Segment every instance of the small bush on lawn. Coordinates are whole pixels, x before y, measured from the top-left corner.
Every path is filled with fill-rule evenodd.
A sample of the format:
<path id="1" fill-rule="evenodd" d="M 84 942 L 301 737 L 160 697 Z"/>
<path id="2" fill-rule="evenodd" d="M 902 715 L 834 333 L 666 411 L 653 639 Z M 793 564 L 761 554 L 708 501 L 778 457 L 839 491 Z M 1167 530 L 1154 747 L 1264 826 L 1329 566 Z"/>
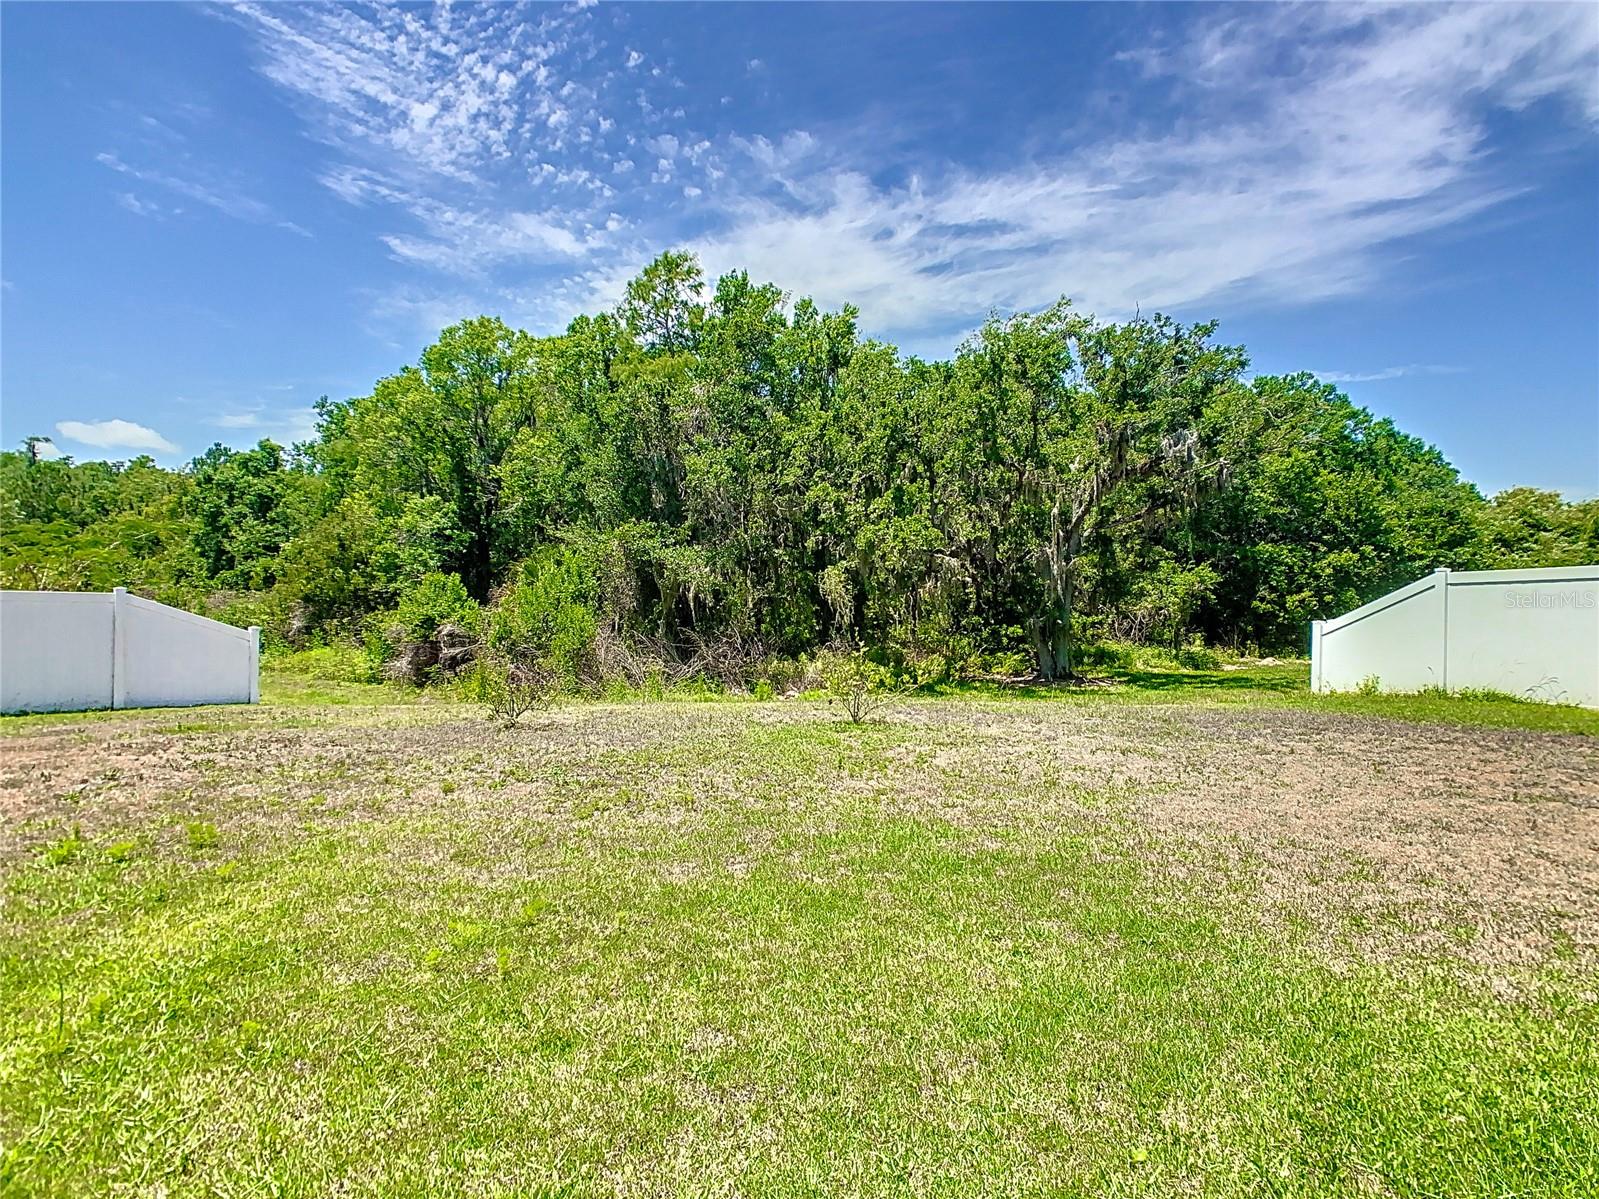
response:
<path id="1" fill-rule="evenodd" d="M 187 843 L 190 849 L 198 851 L 216 847 L 220 841 L 219 831 L 214 824 L 204 821 L 192 821 L 185 824 L 185 834 Z"/>
<path id="2" fill-rule="evenodd" d="M 538 660 L 518 662 L 502 654 L 488 654 L 478 660 L 464 680 L 463 693 L 470 699 L 482 705 L 487 718 L 502 727 L 513 727 L 526 713 L 549 707 L 559 689 L 559 676 L 545 662 Z"/>
<path id="3" fill-rule="evenodd" d="M 873 662 L 860 650 L 847 653 L 829 654 L 818 661 L 830 702 L 838 702 L 852 723 L 861 723 L 877 712 L 893 695 L 892 681 L 887 671 Z"/>
<path id="4" fill-rule="evenodd" d="M 523 562 L 518 580 L 504 592 L 489 616 L 488 642 L 504 658 L 523 663 L 539 662 L 542 669 L 552 675 L 554 684 L 574 690 L 595 677 L 596 620 L 591 603 L 593 584 L 585 572 L 582 556 L 564 547 L 553 547 Z"/>
<path id="5" fill-rule="evenodd" d="M 39 855 L 41 861 L 50 866 L 58 866 L 70 861 L 79 855 L 89 844 L 82 834 L 81 827 L 75 824 L 69 834 L 46 846 Z"/>
<path id="6" fill-rule="evenodd" d="M 1217 670 L 1222 661 L 1216 652 L 1208 648 L 1200 638 L 1195 637 L 1189 644 L 1178 649 L 1174 655 L 1178 665 L 1185 669 L 1194 670 Z"/>

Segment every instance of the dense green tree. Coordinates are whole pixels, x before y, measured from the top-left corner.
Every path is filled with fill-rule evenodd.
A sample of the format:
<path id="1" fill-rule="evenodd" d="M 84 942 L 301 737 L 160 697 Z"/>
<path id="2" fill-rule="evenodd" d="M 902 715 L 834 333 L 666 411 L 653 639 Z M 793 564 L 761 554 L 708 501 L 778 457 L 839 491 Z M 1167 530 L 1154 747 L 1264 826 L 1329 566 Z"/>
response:
<path id="1" fill-rule="evenodd" d="M 958 551 L 985 582 L 986 600 L 1024 616 L 1042 678 L 1068 677 L 1075 578 L 1085 543 L 1107 526 L 1133 527 L 1160 511 L 1187 505 L 1224 475 L 1220 441 L 1207 417 L 1235 389 L 1246 362 L 1241 350 L 1210 345 L 1211 325 L 1185 327 L 1161 317 L 1113 326 L 1074 315 L 1064 303 L 1042 314 L 989 323 L 957 357 L 951 388 L 961 429 L 949 467 L 965 494 L 945 509 L 959 514 Z"/>
<path id="2" fill-rule="evenodd" d="M 923 362 L 861 337 L 854 308 L 831 312 L 735 271 L 708 285 L 692 255 L 672 252 L 645 267 L 614 311 L 576 317 L 562 334 L 538 339 L 486 316 L 451 326 L 410 365 L 355 399 L 319 402 L 317 437 L 296 450 L 213 448 L 185 469 L 43 458 L 34 441 L 0 457 L 0 578 L 9 586 L 100 588 L 121 584 L 240 621 L 260 620 L 291 641 L 400 628 L 413 641 L 454 622 L 481 632 L 498 652 L 541 655 L 574 678 L 595 664 L 596 638 L 647 640 L 651 652 L 686 655 L 729 644 L 739 653 L 797 655 L 836 642 L 945 669 L 983 650 L 1028 653 L 1046 679 L 1071 675 L 1074 645 L 1086 636 L 1298 649 L 1310 619 L 1335 614 L 1439 566 L 1561 565 L 1599 560 L 1599 501 L 1571 504 L 1552 493 L 1515 489 L 1487 502 L 1437 452 L 1307 375 L 1243 379 L 1244 351 L 1214 342 L 1214 328 L 1156 317 L 1104 323 L 1062 304 L 987 322 L 947 362 Z"/>
<path id="3" fill-rule="evenodd" d="M 1441 566 L 1470 566 L 1474 551 L 1473 514 L 1482 497 L 1432 448 L 1352 404 L 1334 388 L 1307 375 L 1256 378 L 1250 390 L 1249 403 L 1230 424 L 1226 443 L 1231 485 L 1203 500 L 1192 520 L 1143 540 L 1143 545 L 1162 544 L 1182 562 L 1209 564 L 1220 578 L 1196 614 L 1197 627 L 1215 642 L 1302 650 L 1309 620 L 1335 615 Z M 1122 547 L 1131 564 L 1140 563 L 1139 544 Z"/>
<path id="4" fill-rule="evenodd" d="M 290 469 L 281 447 L 266 439 L 250 450 L 237 451 L 217 443 L 192 463 L 192 483 L 187 502 L 194 519 L 193 544 L 207 576 L 224 588 L 261 589 L 270 587 L 281 576 L 280 552 L 293 534 L 296 521 L 296 491 L 306 480 Z"/>
<path id="5" fill-rule="evenodd" d="M 503 492 L 502 464 L 521 436 L 536 428 L 534 339 L 492 318 L 477 318 L 447 328 L 436 343 L 424 350 L 419 364 L 379 381 L 372 395 L 322 408 L 322 433 L 343 443 L 327 457 L 350 465 L 347 485 L 366 493 L 382 510 L 393 511 L 410 496 L 435 497 L 447 504 L 461 540 L 450 548 L 447 565 L 458 573 L 475 599 L 486 599 L 497 578 L 515 557 L 507 535 L 512 529 Z"/>
<path id="6" fill-rule="evenodd" d="M 191 528 L 183 509 L 191 481 L 186 475 L 161 469 L 147 456 L 127 462 L 74 462 L 69 458 L 46 459 L 36 456 L 33 443 L 49 439 L 27 438 L 21 451 L 0 453 L 0 586 L 25 589 L 103 590 L 126 585 L 167 600 L 188 602 L 186 584 L 204 574 L 189 545 Z"/>
<path id="7" fill-rule="evenodd" d="M 1477 513 L 1481 566 L 1490 569 L 1517 567 L 1549 567 L 1599 563 L 1599 498 L 1578 502 L 1564 502 L 1558 493 L 1528 488 L 1514 488 L 1499 493 Z"/>

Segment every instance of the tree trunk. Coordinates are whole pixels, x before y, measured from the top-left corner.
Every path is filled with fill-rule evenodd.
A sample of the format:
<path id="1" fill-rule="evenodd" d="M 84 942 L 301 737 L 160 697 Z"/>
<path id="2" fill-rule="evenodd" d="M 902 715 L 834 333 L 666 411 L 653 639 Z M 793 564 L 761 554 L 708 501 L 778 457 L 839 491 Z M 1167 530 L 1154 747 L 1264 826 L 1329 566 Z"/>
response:
<path id="1" fill-rule="evenodd" d="M 1081 520 L 1073 518 L 1069 532 L 1061 526 L 1061 497 L 1058 493 L 1051 512 L 1050 538 L 1041 555 L 1044 592 L 1042 609 L 1032 622 L 1033 638 L 1038 675 L 1046 681 L 1069 680 L 1075 677 L 1071 662 L 1072 569 L 1080 543 Z"/>
<path id="2" fill-rule="evenodd" d="M 1075 677 L 1071 661 L 1071 589 L 1068 581 L 1060 596 L 1033 621 L 1033 637 L 1038 675 L 1046 681 L 1069 680 Z"/>
<path id="3" fill-rule="evenodd" d="M 489 533 L 480 526 L 470 533 L 462 577 L 470 596 L 480 604 L 488 602 L 493 586 L 493 548 Z"/>
<path id="4" fill-rule="evenodd" d="M 677 633 L 676 608 L 681 588 L 677 582 L 662 578 L 659 584 L 661 603 L 657 635 L 664 642 L 674 642 Z"/>

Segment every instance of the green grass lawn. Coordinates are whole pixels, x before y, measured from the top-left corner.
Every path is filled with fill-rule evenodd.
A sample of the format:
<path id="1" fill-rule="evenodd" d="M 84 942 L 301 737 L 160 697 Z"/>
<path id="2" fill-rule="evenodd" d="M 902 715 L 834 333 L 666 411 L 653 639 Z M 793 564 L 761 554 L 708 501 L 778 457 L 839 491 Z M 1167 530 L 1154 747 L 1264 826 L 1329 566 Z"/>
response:
<path id="1" fill-rule="evenodd" d="M 1272 666 L 1243 666 L 1231 670 L 1119 669 L 1102 671 L 1085 686 L 966 683 L 942 689 L 937 693 L 994 699 L 1050 699 L 1063 702 L 1192 703 L 1274 708 L 1281 707 L 1418 722 L 1528 729 L 1599 736 L 1599 710 L 1484 693 L 1445 694 L 1434 692 L 1389 694 L 1350 692 L 1314 694 L 1309 691 L 1309 663 L 1298 662 Z"/>
<path id="2" fill-rule="evenodd" d="M 1590 715 L 1491 701 L 1304 696 L 1287 669 L 1122 681 L 1022 703 L 1009 691 L 905 702 L 876 723 L 852 727 L 815 702 L 572 706 L 508 732 L 448 703 L 396 704 L 383 688 L 309 696 L 274 684 L 267 707 L 6 721 L 0 982 L 0 1192 L 19 1195 L 1158 1195 L 1585 1196 L 1599 1193 L 1599 1020 L 1593 880 L 1568 842 L 1594 830 L 1581 783 L 1597 758 Z M 1504 827 L 1505 870 L 1485 873 L 1464 857 L 1479 819 L 1504 820 L 1498 786 L 1535 822 Z M 1463 778 L 1413 808 L 1393 771 L 1430 754 Z M 1392 798 L 1394 851 L 1365 838 Z M 1303 773 L 1273 769 L 1278 728 Z M 1301 833 L 1291 822 L 1308 802 L 1328 805 Z"/>

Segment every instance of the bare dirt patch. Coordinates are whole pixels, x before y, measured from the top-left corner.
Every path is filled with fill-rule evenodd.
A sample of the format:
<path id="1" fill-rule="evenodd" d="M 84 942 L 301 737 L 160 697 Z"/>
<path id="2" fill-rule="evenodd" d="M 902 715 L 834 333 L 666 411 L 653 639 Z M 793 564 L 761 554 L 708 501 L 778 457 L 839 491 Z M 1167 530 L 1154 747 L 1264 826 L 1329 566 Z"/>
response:
<path id="1" fill-rule="evenodd" d="M 1041 842 L 1068 823 L 1120 821 L 1154 867 L 1213 886 L 1247 886 L 1272 916 L 1317 927 L 1329 949 L 1367 956 L 1446 952 L 1492 967 L 1530 965 L 1565 952 L 1587 966 L 1599 961 L 1599 741 L 1575 736 L 1417 724 L 1328 714 L 1172 705 L 986 704 L 940 701 L 897 705 L 884 725 L 852 728 L 814 704 L 571 706 L 507 733 L 462 708 L 261 709 L 177 719 L 143 714 L 11 731 L 0 743 L 0 862 L 22 860 L 75 824 L 91 839 L 176 827 L 187 818 L 229 821 L 246 833 L 292 829 L 310 810 L 321 819 L 489 817 L 547 821 L 564 836 L 631 837 L 652 822 L 692 820 L 736 808 L 804 805 L 819 821 L 853 803 Z"/>
<path id="2" fill-rule="evenodd" d="M 951 705 L 919 711 L 932 724 L 968 723 L 981 737 L 945 762 L 950 771 L 1003 775 L 1017 783 L 1050 776 L 1126 796 L 1140 824 L 1156 837 L 1169 834 L 1224 850 L 1259 879 L 1264 900 L 1277 910 L 1315 922 L 1330 909 L 1354 920 L 1350 941 L 1359 952 L 1389 954 L 1449 948 L 1486 964 L 1532 963 L 1564 945 L 1589 961 L 1599 960 L 1599 745 L 1592 738 L 1392 721 L 1312 713 L 1171 707 L 977 710 Z"/>

